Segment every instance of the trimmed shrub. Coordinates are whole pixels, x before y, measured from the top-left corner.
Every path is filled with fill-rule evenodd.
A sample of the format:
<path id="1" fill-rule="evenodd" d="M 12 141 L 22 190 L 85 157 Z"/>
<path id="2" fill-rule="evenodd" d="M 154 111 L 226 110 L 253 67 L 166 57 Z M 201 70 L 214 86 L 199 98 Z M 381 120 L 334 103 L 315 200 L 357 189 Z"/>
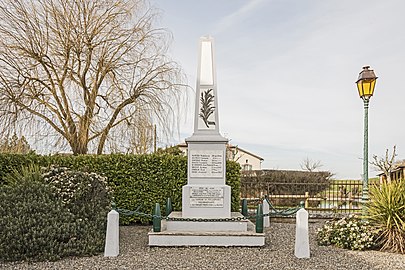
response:
<path id="1" fill-rule="evenodd" d="M 226 165 L 226 184 L 230 186 L 231 188 L 231 211 L 236 212 L 240 211 L 240 181 L 241 171 L 240 164 L 236 162 L 227 160 Z"/>
<path id="2" fill-rule="evenodd" d="M 338 247 L 347 249 L 356 250 L 361 250 L 370 249 L 375 247 L 375 240 L 379 232 L 372 228 L 367 220 L 361 220 L 358 216 L 350 215 L 352 216 L 341 218 L 343 219 L 332 221 L 327 221 L 323 227 L 318 229 L 317 234 L 317 241 L 319 245 L 334 245 Z"/>
<path id="3" fill-rule="evenodd" d="M 378 243 L 381 247 L 381 250 L 405 254 L 405 180 L 400 181 L 394 181 L 390 183 L 384 183 L 378 186 L 373 186 L 370 190 L 370 200 L 367 206 L 368 218 L 372 224 L 381 230 L 381 233 L 378 239 Z"/>
<path id="4" fill-rule="evenodd" d="M 57 164 L 81 170 L 91 170 L 107 177 L 109 185 L 114 191 L 114 201 L 118 208 L 133 210 L 139 207 L 139 211 L 148 214 L 152 214 L 156 203 L 160 203 L 162 213 L 165 213 L 165 207 L 167 198 L 171 198 L 174 211 L 181 211 L 182 203 L 182 186 L 187 184 L 187 157 L 183 156 L 166 154 L 130 155 L 116 154 L 108 155 L 51 156 L 47 161 L 51 164 Z M 226 183 L 232 188 L 232 211 L 239 211 L 240 203 L 240 167 L 237 162 L 227 161 Z M 126 225 L 134 222 L 149 223 L 151 219 L 144 216 L 130 216 L 120 215 L 120 223 Z"/>
<path id="5" fill-rule="evenodd" d="M 95 172 L 108 178 L 108 185 L 114 192 L 114 201 L 117 207 L 130 210 L 134 210 L 140 206 L 140 211 L 151 215 L 156 202 L 161 204 L 162 213 L 164 213 L 167 198 L 171 198 L 174 211 L 181 211 L 182 203 L 182 186 L 187 184 L 187 157 L 183 156 L 167 154 L 133 155 L 112 154 L 110 155 L 82 155 L 76 156 L 70 155 L 36 156 L 30 162 L 24 161 L 20 163 L 25 164 L 41 164 L 41 166 L 48 166 L 52 165 L 66 167 L 80 171 Z M 232 211 L 239 211 L 240 203 L 240 167 L 238 163 L 231 161 L 227 161 L 226 183 L 232 188 Z M 24 160 L 24 155 L 3 157 L 0 154 L 0 168 L 20 168 L 12 159 Z M 128 224 L 134 222 L 150 223 L 149 217 L 135 216 L 127 216 L 121 215 L 120 220 L 121 224 Z"/>
<path id="6" fill-rule="evenodd" d="M 49 173 L 46 181 L 38 168 L 33 167 L 16 172 L 7 177 L 9 183 L 0 187 L 0 226 L 2 230 L 0 236 L 0 260 L 4 261 L 27 260 L 56 260 L 66 256 L 77 256 L 97 254 L 103 250 L 104 244 L 106 221 L 109 201 L 108 192 L 102 190 L 103 183 L 98 183 L 99 176 L 89 176 L 82 173 L 65 171 L 66 175 L 55 174 L 55 168 Z M 87 187 L 80 185 L 69 185 L 80 181 L 84 182 Z M 61 181 L 61 185 L 55 185 L 55 181 Z M 55 192 L 59 187 L 63 187 L 60 192 Z M 70 193 L 74 196 L 64 196 Z M 71 187 L 74 191 L 70 192 Z"/>

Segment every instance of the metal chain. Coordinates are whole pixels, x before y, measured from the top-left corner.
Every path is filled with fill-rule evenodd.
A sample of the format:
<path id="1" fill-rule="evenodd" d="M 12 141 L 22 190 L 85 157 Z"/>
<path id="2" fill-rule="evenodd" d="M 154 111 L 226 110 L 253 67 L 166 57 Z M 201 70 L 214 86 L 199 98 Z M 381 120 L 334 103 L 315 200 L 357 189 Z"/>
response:
<path id="1" fill-rule="evenodd" d="M 114 204 L 112 208 L 119 213 L 128 216 L 132 216 L 132 215 L 150 218 L 150 219 L 157 218 L 162 220 L 175 221 L 201 222 L 231 222 L 240 221 L 255 218 L 259 216 L 255 214 L 251 215 L 227 218 L 178 218 L 166 216 L 157 215 L 149 214 L 138 211 L 141 206 L 137 207 L 137 209 L 132 211 L 126 209 L 116 208 Z M 272 216 L 289 216 L 295 214 L 302 207 L 291 208 L 283 210 L 277 210 L 270 202 L 267 197 L 265 199 L 269 205 L 272 210 L 268 213 L 259 215 L 263 217 Z"/>
<path id="2" fill-rule="evenodd" d="M 265 196 L 265 199 L 269 206 L 271 210 L 268 215 L 272 215 L 271 214 L 278 216 L 289 216 L 294 214 L 300 210 L 301 209 L 301 205 L 300 207 L 290 208 L 283 210 L 278 210 L 272 205 L 267 196 Z"/>

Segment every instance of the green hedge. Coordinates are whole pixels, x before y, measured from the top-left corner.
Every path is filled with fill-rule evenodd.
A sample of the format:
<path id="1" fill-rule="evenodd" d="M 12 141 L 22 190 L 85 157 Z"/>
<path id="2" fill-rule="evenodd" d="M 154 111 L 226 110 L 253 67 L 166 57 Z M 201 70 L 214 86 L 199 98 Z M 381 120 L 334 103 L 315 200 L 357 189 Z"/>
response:
<path id="1" fill-rule="evenodd" d="M 44 166 L 54 165 L 67 167 L 78 170 L 98 173 L 107 177 L 109 186 L 113 189 L 114 201 L 118 208 L 133 210 L 140 206 L 140 211 L 151 214 L 153 210 L 155 203 L 160 203 L 163 214 L 165 211 L 165 206 L 167 198 L 171 197 L 174 211 L 180 211 L 182 203 L 182 186 L 187 184 L 187 158 L 182 156 L 176 156 L 167 154 L 133 155 L 112 154 L 110 155 L 82 155 L 78 156 L 68 155 L 41 156 L 37 155 L 14 155 L 2 154 L 0 157 L 0 166 L 1 176 L 15 168 L 17 169 L 32 163 Z M 240 167 L 238 163 L 231 161 L 227 161 L 227 179 L 226 183 L 232 188 L 232 211 L 238 211 L 240 203 Z M 128 224 L 132 222 L 139 221 L 145 223 L 151 221 L 146 217 L 126 216 L 120 215 L 121 224 Z"/>

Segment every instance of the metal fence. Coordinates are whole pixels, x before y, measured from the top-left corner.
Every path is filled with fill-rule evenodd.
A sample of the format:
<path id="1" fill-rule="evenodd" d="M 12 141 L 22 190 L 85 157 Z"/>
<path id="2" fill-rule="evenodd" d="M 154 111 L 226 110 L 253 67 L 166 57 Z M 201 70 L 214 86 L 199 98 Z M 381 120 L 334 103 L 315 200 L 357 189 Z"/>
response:
<path id="1" fill-rule="evenodd" d="M 314 187 L 319 183 L 299 183 L 295 182 L 291 183 L 265 182 L 242 181 L 241 186 L 241 199 L 247 199 L 249 207 L 253 207 L 262 201 L 266 194 L 271 202 L 276 208 L 287 208 L 297 206 L 301 201 L 305 201 L 305 208 L 311 213 L 329 212 L 346 213 L 353 213 L 362 211 L 360 202 L 362 190 L 362 180 L 330 180 L 328 185 L 323 184 L 323 188 L 320 190 Z M 289 194 L 278 192 L 281 190 L 293 190 Z"/>

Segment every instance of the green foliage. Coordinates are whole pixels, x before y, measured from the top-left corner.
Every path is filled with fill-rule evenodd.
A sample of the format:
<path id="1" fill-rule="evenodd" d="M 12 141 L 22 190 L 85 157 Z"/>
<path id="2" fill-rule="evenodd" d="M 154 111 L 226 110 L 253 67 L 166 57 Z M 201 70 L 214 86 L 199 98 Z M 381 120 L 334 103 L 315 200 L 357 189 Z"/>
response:
<path id="1" fill-rule="evenodd" d="M 370 222 L 375 226 L 381 229 L 381 234 L 377 242 L 381 245 L 381 250 L 389 251 L 392 252 L 405 253 L 405 180 L 400 181 L 394 181 L 390 183 L 384 183 L 378 186 L 376 185 L 370 189 L 370 200 L 367 206 L 368 213 Z"/>
<path id="2" fill-rule="evenodd" d="M 0 155 L 0 167 L 14 167 L 21 171 L 21 167 L 13 158 L 24 164 L 38 163 L 42 166 L 48 166 L 53 165 L 67 167 L 76 170 L 82 171 L 95 172 L 108 178 L 108 185 L 114 192 L 114 201 L 118 208 L 133 210 L 140 206 L 140 211 L 151 215 L 156 202 L 160 204 L 162 209 L 162 213 L 164 213 L 167 198 L 171 198 L 174 211 L 181 211 L 182 203 L 182 186 L 187 184 L 187 157 L 167 154 L 132 155 L 113 154 L 109 155 L 81 155 L 77 156 L 69 155 L 39 156 L 35 156 L 32 161 L 24 160 L 24 156 L 12 156 L 2 159 L 2 155 Z M 232 211 L 238 211 L 240 204 L 240 168 L 238 163 L 231 161 L 227 161 L 227 184 L 231 186 L 232 190 Z M 145 217 L 131 216 L 120 215 L 120 221 L 123 225 L 135 222 L 150 223 L 149 219 Z M 27 159 L 31 157 L 26 156 Z"/>
<path id="3" fill-rule="evenodd" d="M 369 222 L 365 220 L 362 220 L 356 216 L 352 215 L 351 216 L 342 218 L 343 219 L 332 221 L 327 221 L 322 228 L 319 228 L 317 232 L 317 241 L 319 245 L 336 245 L 337 247 L 354 250 L 361 250 L 370 249 L 375 246 L 375 240 L 378 234 L 378 232 L 370 226 Z"/>
<path id="4" fill-rule="evenodd" d="M 4 154 L 0 154 L 0 185 L 7 183 L 6 175 L 7 175 L 16 171 L 21 171 L 23 168 L 34 165 L 38 165 L 40 166 L 44 164 L 43 157 L 35 154 L 12 154 L 8 153 L 6 154 L 2 153 Z"/>
<path id="5" fill-rule="evenodd" d="M 101 176 L 93 172 L 92 173 L 70 170 L 65 167 L 52 167 L 42 176 L 47 184 L 52 187 L 53 192 L 57 194 L 62 199 L 62 203 L 74 214 L 89 222 L 94 223 L 100 226 L 95 232 L 103 232 L 106 215 L 110 207 L 110 188 L 108 187 L 106 177 Z"/>
<path id="6" fill-rule="evenodd" d="M 21 173 L 15 172 L 9 177 L 14 179 L 6 185 L 0 186 L 0 228 L 2 228 L 0 236 L 0 261 L 31 260 L 56 260 L 66 256 L 92 255 L 101 252 L 104 246 L 105 230 L 105 221 L 108 210 L 109 201 L 108 192 L 101 190 L 104 185 L 99 176 L 93 175 L 85 175 L 79 172 L 74 172 L 63 169 L 56 174 L 56 169 L 52 169 L 45 180 L 38 168 L 32 167 L 28 169 L 24 169 Z M 84 183 L 79 185 L 69 185 L 80 182 Z"/>
<path id="7" fill-rule="evenodd" d="M 241 169 L 239 163 L 238 163 L 234 161 L 227 160 L 226 163 L 226 184 L 230 186 L 231 188 L 231 211 L 236 212 L 238 212 L 240 208 L 240 181 Z"/>
<path id="8" fill-rule="evenodd" d="M 169 146 L 171 147 L 162 148 L 158 148 L 158 151 L 157 149 L 156 154 L 168 154 L 175 155 L 184 156 L 184 154 L 182 150 L 181 150 L 179 146 Z"/>

